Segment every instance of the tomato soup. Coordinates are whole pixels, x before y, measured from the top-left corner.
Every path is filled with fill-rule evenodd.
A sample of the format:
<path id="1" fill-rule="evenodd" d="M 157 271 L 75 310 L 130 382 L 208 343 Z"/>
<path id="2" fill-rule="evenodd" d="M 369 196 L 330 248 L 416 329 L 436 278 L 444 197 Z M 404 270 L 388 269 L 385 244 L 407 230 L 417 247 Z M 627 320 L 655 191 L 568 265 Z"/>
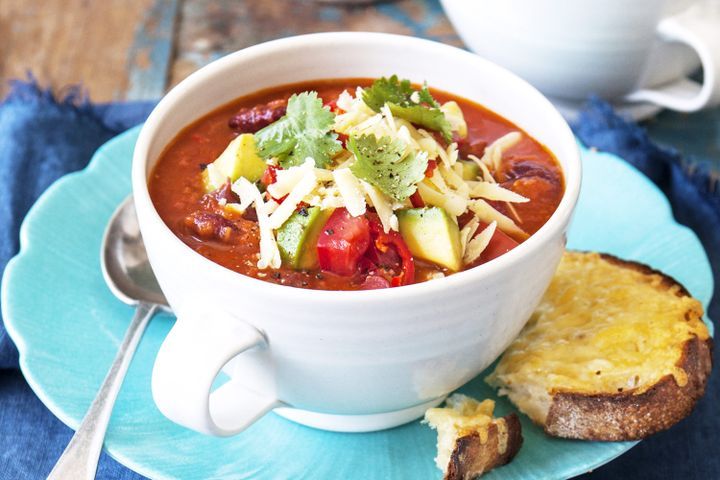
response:
<path id="1" fill-rule="evenodd" d="M 162 220 L 189 247 L 210 260 L 236 272 L 265 281 L 295 287 L 330 290 L 388 288 L 437 279 L 494 260 L 535 233 L 555 211 L 564 193 L 564 177 L 556 159 L 545 147 L 509 121 L 467 99 L 391 77 L 380 79 L 344 79 L 322 80 L 282 86 L 244 96 L 198 119 L 178 134 L 161 155 L 149 179 L 150 196 Z"/>

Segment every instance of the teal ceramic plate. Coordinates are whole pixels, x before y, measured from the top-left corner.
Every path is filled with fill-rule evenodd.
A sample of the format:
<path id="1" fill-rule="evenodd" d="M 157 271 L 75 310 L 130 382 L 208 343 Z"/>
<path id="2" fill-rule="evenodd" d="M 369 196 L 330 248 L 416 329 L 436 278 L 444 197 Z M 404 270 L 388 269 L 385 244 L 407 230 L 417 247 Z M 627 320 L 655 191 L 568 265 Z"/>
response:
<path id="1" fill-rule="evenodd" d="M 21 367 L 31 387 L 49 409 L 65 423 L 76 429 L 107 371 L 131 317 L 132 309 L 115 299 L 104 284 L 98 262 L 103 229 L 115 207 L 131 191 L 129 177 L 131 157 L 138 130 L 133 129 L 104 145 L 86 170 L 66 176 L 51 187 L 33 207 L 21 229 L 21 253 L 10 263 L 3 279 L 2 304 L 6 324 L 21 353 Z M 434 465 L 435 433 L 418 421 L 380 433 L 346 434 L 313 430 L 270 413 L 239 436 L 223 439 L 204 436 L 175 425 L 161 415 L 151 399 L 150 381 L 153 359 L 174 318 L 165 314 L 152 321 L 135 357 L 116 404 L 106 438 L 106 448 L 119 462 L 151 478 L 207 479 L 212 478 L 315 479 L 438 479 L 441 475 Z M 649 181 L 618 158 L 585 150 L 583 156 L 585 176 L 581 197 L 569 237 L 571 248 L 598 250 L 641 261 L 670 274 L 682 283 L 707 306 L 712 290 L 711 271 L 705 254 L 695 234 L 674 222 L 667 201 Z M 486 479 L 557 479 L 575 476 L 609 461 L 629 449 L 634 443 L 597 443 L 550 439 L 523 417 L 524 444 L 515 461 L 488 474 Z M 481 398 L 495 396 L 479 376 L 460 390 Z M 506 414 L 512 407 L 500 398 L 497 413 Z"/>

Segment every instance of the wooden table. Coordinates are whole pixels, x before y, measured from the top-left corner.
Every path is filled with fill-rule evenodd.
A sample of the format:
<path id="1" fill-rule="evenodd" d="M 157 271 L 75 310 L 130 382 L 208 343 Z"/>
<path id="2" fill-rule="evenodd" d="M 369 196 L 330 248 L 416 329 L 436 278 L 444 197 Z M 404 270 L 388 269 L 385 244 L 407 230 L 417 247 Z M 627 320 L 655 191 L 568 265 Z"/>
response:
<path id="1" fill-rule="evenodd" d="M 263 41 L 303 33 L 347 30 L 398 33 L 427 38 L 455 45 L 463 45 L 443 13 L 438 0 L 383 0 L 367 5 L 352 6 L 320 2 L 316 0 L 0 0 L 0 85 L 0 99 L 7 91 L 9 78 L 24 78 L 31 71 L 42 86 L 51 86 L 57 93 L 74 84 L 82 84 L 92 101 L 155 99 L 196 69 L 225 54 Z M 673 145 L 720 173 L 720 141 L 713 141 L 716 122 L 707 122 L 703 114 L 687 116 L 667 112 L 646 124 L 652 138 L 666 144 Z M 697 142 L 698 129 L 705 130 L 703 141 Z"/>
<path id="2" fill-rule="evenodd" d="M 378 2 L 369 6 L 348 6 L 318 2 L 314 0 L 107 0 L 99 1 L 77 0 L 0 0 L 0 79 L 24 77 L 30 70 L 43 85 L 50 85 L 58 92 L 68 85 L 82 83 L 93 101 L 154 99 L 198 68 L 227 53 L 264 41 L 296 34 L 342 30 L 391 32 L 424 37 L 457 45 L 461 43 L 443 13 L 437 0 L 406 0 Z M 0 97 L 7 89 L 6 82 L 2 82 Z"/>

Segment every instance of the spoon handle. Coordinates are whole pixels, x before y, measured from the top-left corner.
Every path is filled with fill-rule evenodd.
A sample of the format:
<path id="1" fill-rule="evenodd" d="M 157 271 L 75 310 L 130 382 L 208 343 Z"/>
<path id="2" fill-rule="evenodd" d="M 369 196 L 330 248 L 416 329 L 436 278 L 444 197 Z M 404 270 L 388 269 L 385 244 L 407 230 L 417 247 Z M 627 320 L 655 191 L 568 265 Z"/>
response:
<path id="1" fill-rule="evenodd" d="M 135 314 L 112 365 L 88 411 L 74 435 L 53 469 L 48 476 L 48 480 L 89 480 L 94 478 L 107 427 L 117 395 L 136 349 L 149 321 L 160 307 L 156 305 L 140 302 L 137 307 Z"/>

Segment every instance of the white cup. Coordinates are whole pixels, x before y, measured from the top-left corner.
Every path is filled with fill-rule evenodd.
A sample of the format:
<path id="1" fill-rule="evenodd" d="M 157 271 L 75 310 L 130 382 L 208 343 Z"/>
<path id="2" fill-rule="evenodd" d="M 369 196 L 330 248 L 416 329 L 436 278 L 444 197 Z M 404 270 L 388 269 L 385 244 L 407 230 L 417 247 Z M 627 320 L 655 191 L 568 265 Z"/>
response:
<path id="1" fill-rule="evenodd" d="M 580 165 L 578 147 L 566 122 L 538 91 L 508 71 L 464 50 L 412 37 L 366 33 L 329 33 L 287 38 L 251 47 L 213 62 L 185 79 L 162 99 L 143 126 L 134 152 L 132 176 L 133 192 L 142 234 L 155 275 L 178 319 L 158 353 L 153 372 L 152 391 L 157 406 L 171 421 L 213 436 L 238 433 L 271 409 L 290 419 L 319 428 L 346 431 L 368 431 L 392 427 L 422 416 L 426 409 L 441 402 L 446 395 L 474 377 L 496 359 L 523 327 L 550 281 L 564 249 L 565 235 L 580 187 Z M 233 272 L 203 257 L 182 242 L 161 220 L 150 198 L 146 181 L 165 146 L 186 126 L 204 114 L 237 98 L 264 88 L 313 79 L 375 77 L 392 74 L 422 82 L 475 101 L 509 119 L 554 152 L 565 174 L 566 191 L 555 213 L 541 229 L 516 248 L 489 263 L 440 279 L 392 289 L 365 291 L 316 291 L 273 284 Z M 222 368 L 232 379 L 213 392 L 212 383 Z"/>
<path id="2" fill-rule="evenodd" d="M 560 100 L 581 101 L 594 93 L 614 102 L 649 103 L 674 110 L 690 112 L 720 104 L 720 2 L 716 0 L 475 0 L 441 0 L 445 10 L 458 33 L 470 49 L 518 74 L 547 95 Z M 705 76 L 702 85 L 686 77 L 699 64 Z"/>

